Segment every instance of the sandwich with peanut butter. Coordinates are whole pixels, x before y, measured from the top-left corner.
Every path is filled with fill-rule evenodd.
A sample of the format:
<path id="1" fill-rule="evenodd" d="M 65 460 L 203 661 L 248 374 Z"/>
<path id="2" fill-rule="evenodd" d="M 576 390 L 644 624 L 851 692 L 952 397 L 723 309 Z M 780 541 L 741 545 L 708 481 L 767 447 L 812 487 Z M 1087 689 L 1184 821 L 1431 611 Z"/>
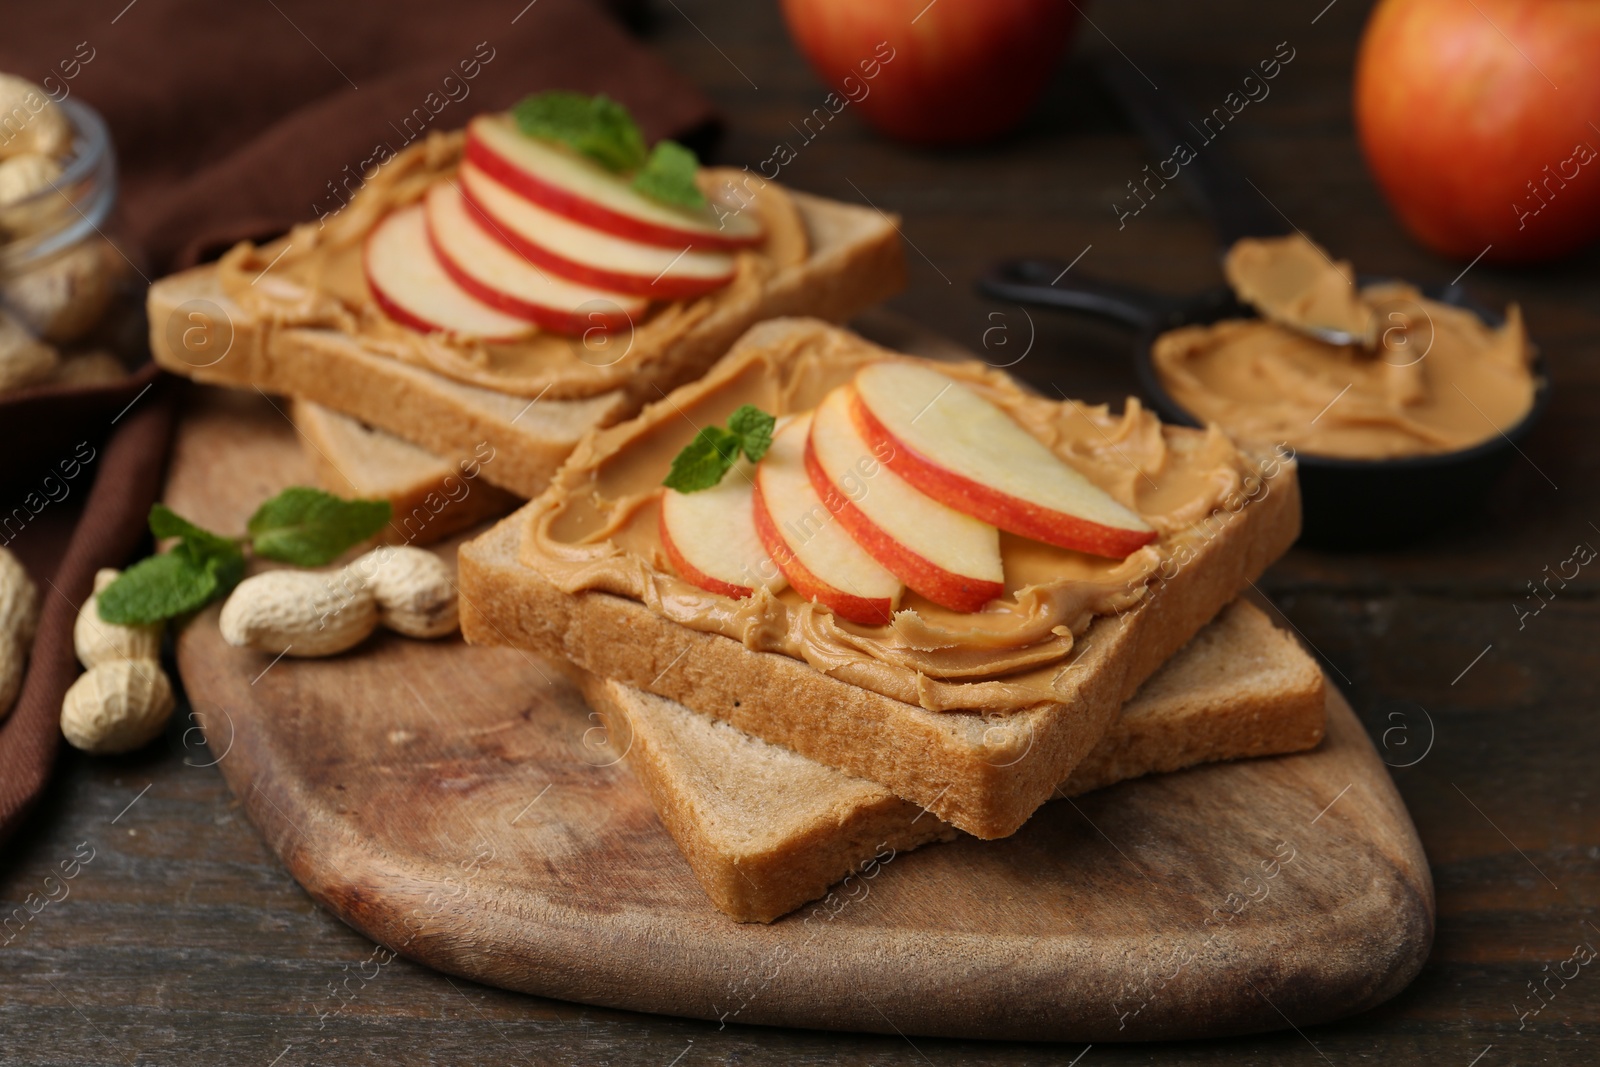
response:
<path id="1" fill-rule="evenodd" d="M 1294 540 L 1300 515 L 1293 465 L 1236 447 L 1222 432 L 1166 426 L 1131 399 L 1122 412 L 1039 398 L 983 364 L 937 362 L 901 355 L 816 320 L 787 319 L 757 325 L 700 381 L 678 388 L 625 423 L 588 433 L 542 495 L 460 551 L 463 630 L 469 641 L 518 647 L 670 700 L 826 766 L 869 781 L 980 838 L 1012 834 L 1098 744 L 1125 701 Z"/>
<path id="2" fill-rule="evenodd" d="M 792 312 L 844 319 L 900 288 L 903 257 L 893 220 L 875 211 L 794 193 L 743 171 L 700 168 L 691 151 L 669 140 L 647 147 L 624 109 L 606 98 L 548 92 L 383 159 L 343 209 L 262 246 L 243 242 L 212 264 L 162 279 L 149 292 L 152 349 L 162 366 L 191 378 L 304 398 L 447 457 L 469 456 L 485 444 L 497 451 L 483 478 L 524 497 L 537 493 L 585 430 L 616 421 L 705 371 L 746 328 L 763 318 Z"/>
<path id="3" fill-rule="evenodd" d="M 580 670 L 576 681 L 605 728 L 605 735 L 641 783 L 712 904 L 738 922 L 768 922 L 827 895 L 840 878 L 872 878 L 886 858 L 930 842 L 958 838 L 961 832 L 874 782 L 848 775 L 673 701 Z M 1056 789 L 1065 798 L 1133 778 L 1207 763 L 1299 751 L 1318 744 L 1324 729 L 1324 680 L 1315 662 L 1260 609 L 1240 599 L 1227 607 L 1160 668 L 1122 708 L 1093 749 Z M 477 464 L 456 467 L 386 433 L 303 401 L 293 411 L 305 454 L 328 488 L 346 495 L 391 500 L 404 537 L 418 544 L 509 508 L 496 491 L 476 479 Z M 515 567 L 515 547 L 502 544 L 501 566 Z"/>

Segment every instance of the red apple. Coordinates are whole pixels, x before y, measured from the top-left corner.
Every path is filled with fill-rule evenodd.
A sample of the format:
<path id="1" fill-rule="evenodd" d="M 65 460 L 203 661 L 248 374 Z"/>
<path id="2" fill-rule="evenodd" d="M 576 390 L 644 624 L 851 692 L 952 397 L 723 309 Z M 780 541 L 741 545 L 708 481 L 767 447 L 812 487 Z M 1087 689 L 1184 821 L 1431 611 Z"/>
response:
<path id="1" fill-rule="evenodd" d="M 372 297 L 386 316 L 406 326 L 424 332 L 443 332 L 490 341 L 513 341 L 528 335 L 535 329 L 528 321 L 505 314 L 471 296 L 451 279 L 435 256 L 428 238 L 423 208 L 419 203 L 393 212 L 372 229 L 363 245 L 363 269 Z"/>
<path id="2" fill-rule="evenodd" d="M 826 606 L 843 619 L 866 625 L 889 624 L 903 588 L 900 581 L 859 546 L 826 508 L 806 473 L 804 457 L 811 415 L 795 417 L 778 430 L 764 459 L 757 465 L 753 507 L 756 528 L 765 549 L 800 596 Z"/>
<path id="3" fill-rule="evenodd" d="M 468 160 L 459 169 L 458 180 L 469 207 L 494 223 L 489 231 L 525 260 L 571 281 L 664 301 L 695 297 L 727 284 L 734 277 L 735 259 L 728 253 L 693 251 L 687 245 L 676 250 L 631 241 L 568 219 L 516 194 Z"/>
<path id="4" fill-rule="evenodd" d="M 1485 260 L 1512 262 L 1548 259 L 1580 248 L 1600 235 L 1600 132 L 1590 123 L 1600 123 L 1600 6 L 1589 0 L 1382 0 L 1370 16 L 1357 59 L 1354 92 L 1355 123 L 1368 164 L 1401 222 L 1422 243 L 1443 254 L 1469 260 L 1488 250 Z"/>
<path id="5" fill-rule="evenodd" d="M 596 288 L 565 280 L 526 261 L 489 232 L 494 224 L 468 205 L 454 181 L 439 181 L 430 188 L 424 200 L 428 234 L 432 247 L 446 273 L 463 289 L 482 302 L 501 311 L 560 333 L 579 334 L 591 329 L 613 330 L 629 326 L 649 304 L 641 297 Z"/>
<path id="6" fill-rule="evenodd" d="M 882 463 L 861 436 L 853 418 L 854 389 L 847 384 L 830 391 L 814 414 L 805 457 L 807 472 L 824 503 L 860 546 L 909 587 L 936 604 L 961 612 L 974 612 L 1004 593 L 1002 562 L 997 528 L 938 503 L 910 485 Z"/>
<path id="7" fill-rule="evenodd" d="M 954 509 L 1021 536 L 1096 555 L 1120 559 L 1156 538 L 1157 532 L 1140 517 L 1064 462 L 998 407 L 963 384 L 934 369 L 908 360 L 890 360 L 866 365 L 855 375 L 856 402 L 851 409 L 863 438 L 888 467 L 925 494 Z"/>
<path id="8" fill-rule="evenodd" d="M 1032 106 L 1073 37 L 1078 12 L 1068 0 L 782 0 L 789 31 L 821 79 L 836 91 L 842 103 L 822 114 L 856 106 L 868 122 L 887 135 L 915 143 L 952 144 L 988 139 L 1014 127 Z"/>
<path id="9" fill-rule="evenodd" d="M 753 465 L 741 460 L 715 487 L 687 494 L 666 488 L 661 499 L 659 529 L 663 549 L 672 566 L 684 580 L 711 592 L 738 599 L 752 595 L 757 584 L 777 592 L 786 582 L 769 557 L 756 531 L 753 506 Z"/>
<path id="10" fill-rule="evenodd" d="M 713 203 L 699 209 L 676 208 L 640 195 L 625 179 L 560 146 L 523 135 L 508 114 L 479 115 L 469 122 L 465 158 L 516 193 L 550 210 L 584 224 L 628 239 L 678 250 L 687 247 L 711 250 L 731 250 L 759 243 L 764 235 L 758 218 L 751 212 L 721 210 Z"/>

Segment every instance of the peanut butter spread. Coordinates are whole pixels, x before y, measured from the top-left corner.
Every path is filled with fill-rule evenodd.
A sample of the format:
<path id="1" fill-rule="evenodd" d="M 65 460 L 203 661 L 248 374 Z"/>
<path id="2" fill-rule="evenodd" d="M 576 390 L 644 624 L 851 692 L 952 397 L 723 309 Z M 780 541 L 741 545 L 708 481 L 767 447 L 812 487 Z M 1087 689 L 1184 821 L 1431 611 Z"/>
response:
<path id="1" fill-rule="evenodd" d="M 1370 348 L 1376 337 L 1376 313 L 1356 289 L 1354 272 L 1349 261 L 1335 262 L 1318 246 L 1299 234 L 1280 238 L 1238 240 L 1224 257 L 1224 275 L 1239 299 L 1255 307 L 1264 318 L 1294 328 L 1333 330 L 1357 339 Z"/>
<path id="2" fill-rule="evenodd" d="M 574 337 L 542 330 L 518 341 L 498 343 L 416 331 L 388 319 L 371 297 L 362 266 L 362 246 L 367 235 L 388 212 L 419 200 L 434 181 L 453 177 L 462 156 L 464 133 L 430 134 L 429 138 L 391 158 L 353 197 L 340 213 L 319 223 L 300 224 L 282 238 L 262 247 L 242 242 L 219 260 L 218 276 L 225 293 L 255 319 L 272 327 L 327 328 L 347 334 L 367 350 L 430 369 L 452 378 L 505 393 L 554 399 L 595 395 L 623 386 L 661 361 L 692 327 L 726 307 L 758 299 L 766 285 L 785 268 L 802 263 L 808 255 L 807 231 L 793 200 L 777 184 L 753 182 L 744 172 L 702 171 L 700 180 L 709 197 L 719 188 L 748 188 L 745 210 L 758 212 L 766 234 L 761 246 L 737 253 L 736 274 L 728 285 L 693 300 L 653 303 L 632 328 Z"/>
<path id="3" fill-rule="evenodd" d="M 1471 311 L 1426 298 L 1405 283 L 1385 283 L 1350 292 L 1346 305 L 1371 318 L 1377 346 L 1334 345 L 1267 319 L 1237 319 L 1169 331 L 1156 339 L 1151 352 L 1155 368 L 1172 400 L 1201 420 L 1218 425 L 1240 443 L 1254 448 L 1287 443 L 1302 453 L 1358 459 L 1378 459 L 1454 451 L 1472 447 L 1517 424 L 1531 408 L 1536 385 L 1531 365 L 1533 352 L 1517 305 L 1509 307 L 1504 325 L 1491 328 Z M 1280 282 L 1271 299 L 1299 316 L 1340 302 L 1325 297 L 1344 274 L 1324 261 L 1322 273 L 1306 288 L 1326 295 L 1287 299 L 1288 281 Z M 1300 250 L 1284 277 L 1305 279 L 1313 273 Z M 1336 315 L 1316 315 L 1317 322 L 1334 326 Z M 1319 258 L 1322 254 L 1306 240 L 1294 239 Z M 1259 296 L 1266 282 L 1256 277 L 1253 291 Z M 1338 328 L 1359 324 L 1359 315 Z"/>
<path id="4" fill-rule="evenodd" d="M 646 408 L 638 418 L 585 439 L 546 492 L 526 509 L 521 559 L 566 592 L 599 590 L 639 601 L 650 610 L 693 629 L 732 637 L 753 650 L 783 653 L 857 685 L 932 710 L 971 709 L 1007 713 L 1060 699 L 1056 686 L 1070 665 L 1074 642 L 1097 616 L 1124 611 L 1140 601 L 1157 571 L 1186 546 L 1195 524 L 1229 501 L 1235 510 L 1265 488 L 1244 457 L 1219 431 L 1167 427 L 1131 398 L 1121 416 L 1074 403 L 1057 403 L 1024 392 L 1006 376 L 975 363 L 941 364 L 940 369 L 992 400 L 1067 462 L 1156 527 L 1161 537 L 1122 560 L 1104 559 L 1002 533 L 1005 594 L 978 613 L 954 613 L 908 591 L 890 626 L 852 624 L 787 588 L 775 594 L 763 586 L 742 600 L 709 593 L 674 576 L 659 541 L 660 484 L 673 457 L 702 426 L 717 424 L 746 402 L 779 417 L 809 411 L 860 367 L 876 360 L 909 359 L 837 330 L 784 333 L 782 341 L 742 344 L 703 379 Z"/>

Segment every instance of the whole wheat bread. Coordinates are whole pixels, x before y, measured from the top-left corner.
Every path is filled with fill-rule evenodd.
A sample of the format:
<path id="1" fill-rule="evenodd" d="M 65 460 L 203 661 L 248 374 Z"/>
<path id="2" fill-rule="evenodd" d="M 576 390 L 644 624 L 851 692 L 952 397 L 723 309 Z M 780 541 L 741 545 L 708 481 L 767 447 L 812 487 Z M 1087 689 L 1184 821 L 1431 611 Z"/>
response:
<path id="1" fill-rule="evenodd" d="M 1173 538 L 1189 559 L 1170 578 L 1157 582 L 1136 609 L 1096 619 L 1082 636 L 1057 686 L 1062 700 L 999 717 L 959 711 L 932 711 L 858 686 L 784 654 L 753 651 L 736 639 L 685 628 L 632 599 L 597 591 L 568 594 L 518 557 L 526 517 L 521 510 L 460 550 L 463 632 L 470 642 L 516 646 L 678 701 L 829 766 L 877 782 L 979 838 L 1003 837 L 1015 831 L 1096 744 L 1126 698 L 1290 545 L 1299 532 L 1299 497 L 1292 465 L 1284 465 L 1260 498 L 1236 511 L 1222 512 Z M 708 377 L 708 382 L 755 351 L 811 338 L 833 346 L 844 332 L 812 320 L 774 320 L 753 328 Z"/>
<path id="2" fill-rule="evenodd" d="M 526 498 L 538 494 L 585 430 L 625 418 L 642 404 L 701 374 L 751 325 L 772 316 L 806 314 L 841 322 L 902 288 L 904 280 L 903 252 L 894 220 L 872 210 L 791 191 L 811 243 L 806 261 L 775 274 L 757 299 L 730 301 L 695 325 L 651 375 L 640 374 L 627 388 L 585 398 L 556 400 L 513 396 L 465 383 L 363 348 L 349 335 L 328 329 L 280 328 L 253 319 L 223 293 L 213 266 L 202 266 L 158 280 L 148 294 L 151 346 L 156 361 L 167 370 L 199 381 L 250 388 L 309 400 L 393 433 L 440 456 L 470 456 L 485 443 L 497 451 L 497 461 L 484 467 L 483 479 Z M 205 345 L 193 346 L 187 339 L 204 335 Z"/>
<path id="3" fill-rule="evenodd" d="M 611 745 L 621 750 L 714 905 L 739 922 L 769 922 L 823 895 L 840 879 L 923 843 L 956 836 L 957 830 L 877 784 L 842 773 L 667 699 L 581 671 L 577 678 L 587 700 L 602 717 Z M 1057 792 L 1066 797 L 1151 773 L 1175 771 L 1195 764 L 1304 750 L 1320 742 L 1324 725 L 1324 677 L 1312 659 L 1256 607 L 1242 600 L 1226 608 L 1140 688 Z"/>

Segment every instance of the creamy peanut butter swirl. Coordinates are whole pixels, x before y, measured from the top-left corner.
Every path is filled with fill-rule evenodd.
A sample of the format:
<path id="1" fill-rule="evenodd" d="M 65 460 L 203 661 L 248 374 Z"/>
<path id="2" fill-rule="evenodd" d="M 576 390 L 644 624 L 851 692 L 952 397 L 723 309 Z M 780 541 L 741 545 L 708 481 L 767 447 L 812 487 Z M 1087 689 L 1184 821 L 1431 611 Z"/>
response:
<path id="1" fill-rule="evenodd" d="M 1346 334 L 1368 347 L 1375 345 L 1378 326 L 1376 311 L 1357 289 L 1354 270 L 1348 261 L 1334 262 L 1323 249 L 1299 234 L 1278 238 L 1237 240 L 1227 253 L 1223 265 L 1225 277 L 1239 299 L 1256 308 L 1263 317 L 1296 329 L 1331 330 Z"/>
<path id="2" fill-rule="evenodd" d="M 458 380 L 510 394 L 556 399 L 594 395 L 654 378 L 648 373 L 690 329 L 728 305 L 755 299 L 778 273 L 807 259 L 809 245 L 805 226 L 791 198 L 776 184 L 753 182 L 744 172 L 703 171 L 699 177 L 709 197 L 719 188 L 748 188 L 746 211 L 758 212 L 766 234 L 762 245 L 736 254 L 736 273 L 728 285 L 693 300 L 653 303 L 630 329 L 574 337 L 541 330 L 518 342 L 494 343 L 416 331 L 388 319 L 374 302 L 366 283 L 361 259 L 365 237 L 389 211 L 418 201 L 435 180 L 453 180 L 463 151 L 463 133 L 436 134 L 393 157 L 353 197 L 341 212 L 322 223 L 302 223 L 284 237 L 263 247 L 241 242 L 218 261 L 218 278 L 226 294 L 255 319 L 274 327 L 328 328 L 348 335 L 370 351 L 424 367 Z"/>
<path id="3" fill-rule="evenodd" d="M 1165 427 L 1132 398 L 1120 417 L 1100 407 L 1054 402 L 1026 393 L 1003 375 L 975 363 L 944 364 L 939 368 L 996 403 L 1068 463 L 1143 517 L 1161 533 L 1157 540 L 1120 561 L 1100 558 L 1009 535 L 1000 538 L 1006 594 L 978 613 L 954 613 L 908 591 L 891 625 L 852 624 L 787 589 L 775 595 L 763 587 L 739 601 L 707 592 L 674 576 L 658 539 L 659 486 L 674 456 L 703 425 L 716 424 L 745 402 L 779 416 L 809 411 L 860 367 L 875 360 L 907 359 L 839 330 L 778 333 L 784 340 L 746 341 L 700 381 L 645 409 L 638 418 L 585 439 L 546 493 L 526 509 L 521 559 L 568 593 L 596 589 L 632 599 L 689 628 L 735 638 L 754 650 L 782 653 L 873 691 L 934 710 L 1016 711 L 1060 698 L 1056 685 L 1078 637 L 1096 617 L 1128 609 L 1142 600 L 1151 577 L 1198 523 L 1239 492 L 1249 471 L 1245 459 L 1221 432 Z"/>
<path id="4" fill-rule="evenodd" d="M 1257 448 L 1287 443 L 1303 453 L 1357 459 L 1379 459 L 1454 451 L 1472 447 L 1517 424 L 1531 408 L 1536 388 L 1532 350 L 1518 306 L 1512 304 L 1501 327 L 1490 327 L 1471 311 L 1423 297 L 1416 288 L 1398 281 L 1356 289 L 1349 263 L 1335 263 L 1309 239 L 1298 237 L 1237 241 L 1225 260 L 1225 271 L 1237 294 L 1264 314 L 1261 320 L 1235 319 L 1169 331 L 1156 339 L 1150 355 L 1170 398 L 1201 420 L 1219 425 L 1240 443 Z M 1326 326 L 1368 338 L 1369 344 L 1334 345 L 1300 332 L 1306 326 Z"/>

